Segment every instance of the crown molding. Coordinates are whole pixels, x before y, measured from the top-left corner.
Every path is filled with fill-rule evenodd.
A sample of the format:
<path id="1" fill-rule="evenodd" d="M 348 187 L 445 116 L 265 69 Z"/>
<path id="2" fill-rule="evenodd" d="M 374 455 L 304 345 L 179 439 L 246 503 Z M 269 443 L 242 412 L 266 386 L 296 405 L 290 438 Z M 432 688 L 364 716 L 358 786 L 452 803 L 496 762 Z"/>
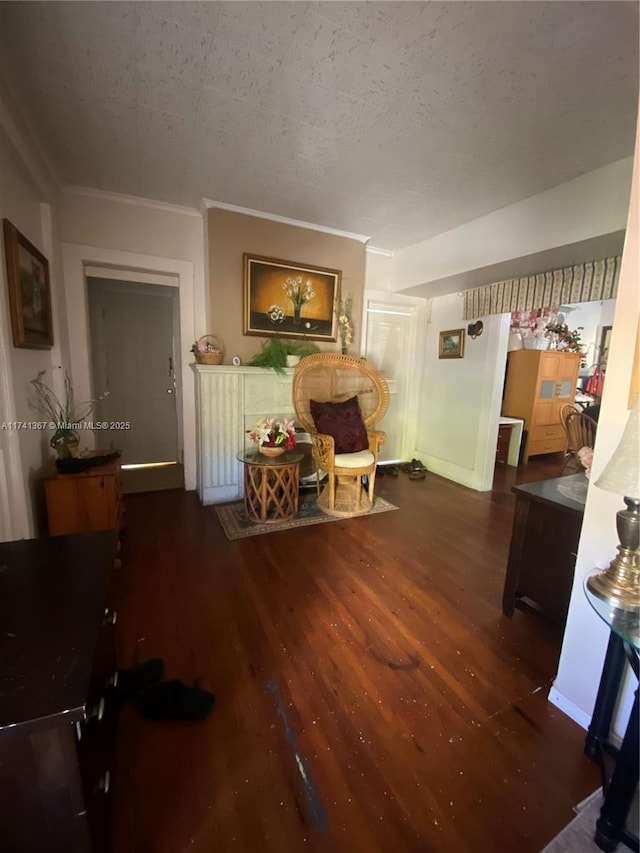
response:
<path id="1" fill-rule="evenodd" d="M 160 210 L 167 212 L 174 213 L 202 218 L 202 213 L 198 209 L 190 207 L 178 205 L 147 198 L 129 195 L 77 185 L 66 185 L 61 189 L 64 193 L 77 195 L 138 206 Z"/>
<path id="2" fill-rule="evenodd" d="M 371 254 L 375 254 L 391 258 L 394 257 L 395 252 L 392 250 L 388 250 L 383 248 L 372 246 L 366 245 L 366 252 Z"/>
<path id="3" fill-rule="evenodd" d="M 220 209 L 245 215 L 268 220 L 297 227 L 355 240 L 366 244 L 370 237 L 365 235 L 340 230 L 317 224 L 290 218 L 274 214 L 233 205 L 204 198 L 203 205 L 206 209 Z"/>

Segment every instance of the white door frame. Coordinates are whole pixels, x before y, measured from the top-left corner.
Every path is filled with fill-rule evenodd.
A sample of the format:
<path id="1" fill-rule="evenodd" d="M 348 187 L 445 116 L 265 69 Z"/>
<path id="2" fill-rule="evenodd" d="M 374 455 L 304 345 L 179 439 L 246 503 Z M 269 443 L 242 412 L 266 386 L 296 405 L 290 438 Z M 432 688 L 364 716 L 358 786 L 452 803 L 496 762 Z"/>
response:
<path id="1" fill-rule="evenodd" d="M 421 297 L 414 297 L 388 291 L 365 289 L 363 294 L 361 347 L 366 356 L 371 354 L 366 352 L 369 319 L 368 310 L 369 302 L 383 302 L 395 304 L 400 312 L 403 307 L 411 309 L 412 319 L 407 349 L 408 361 L 404 366 L 407 388 L 419 388 L 420 340 L 421 332 L 425 324 L 427 300 Z M 400 459 L 393 461 L 402 461 L 412 457 L 416 443 L 417 425 L 418 395 L 407 393 L 406 398 L 406 409 L 403 421 L 403 430 Z M 384 429 L 384 422 L 380 428 Z"/>
<path id="2" fill-rule="evenodd" d="M 180 339 L 181 353 L 187 353 L 195 338 L 194 307 L 194 282 L 195 268 L 192 262 L 118 250 L 100 248 L 62 242 L 62 254 L 71 375 L 77 399 L 89 399 L 93 396 L 90 364 L 89 325 L 88 303 L 85 279 L 85 268 L 98 266 L 123 271 L 133 281 L 137 273 L 147 282 L 149 274 L 168 277 L 164 284 L 178 286 L 180 311 Z M 196 486 L 196 444 L 195 385 L 188 357 L 181 358 L 182 411 L 178 415 L 182 422 L 182 434 L 184 442 L 184 462 L 185 490 L 193 490 Z M 144 358 L 143 342 L 141 342 L 141 358 Z"/>

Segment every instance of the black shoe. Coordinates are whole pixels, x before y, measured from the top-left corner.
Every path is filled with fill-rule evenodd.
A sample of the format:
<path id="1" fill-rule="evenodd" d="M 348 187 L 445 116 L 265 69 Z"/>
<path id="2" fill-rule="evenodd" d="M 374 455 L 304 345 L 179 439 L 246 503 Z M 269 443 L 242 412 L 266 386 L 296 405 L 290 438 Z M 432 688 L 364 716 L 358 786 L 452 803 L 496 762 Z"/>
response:
<path id="1" fill-rule="evenodd" d="M 164 660 L 153 658 L 129 669 L 118 670 L 115 682 L 111 687 L 112 695 L 117 702 L 121 702 L 141 692 L 150 687 L 162 678 L 164 671 Z"/>
<path id="2" fill-rule="evenodd" d="M 426 471 L 426 468 L 420 460 L 416 459 L 412 459 L 410 464 L 411 464 L 412 469 L 415 471 L 420 470 L 422 470 Z"/>
<path id="3" fill-rule="evenodd" d="M 140 709 L 143 716 L 148 719 L 159 720 L 163 719 L 174 720 L 200 720 L 205 718 L 210 712 L 214 704 L 215 698 L 214 694 L 197 687 L 186 687 L 182 681 L 176 679 L 161 683 L 149 688 L 140 698 Z"/>
<path id="4" fill-rule="evenodd" d="M 393 465 L 389 465 L 387 466 L 386 467 L 386 473 L 387 473 L 393 476 L 398 476 L 399 472 L 397 466 Z"/>

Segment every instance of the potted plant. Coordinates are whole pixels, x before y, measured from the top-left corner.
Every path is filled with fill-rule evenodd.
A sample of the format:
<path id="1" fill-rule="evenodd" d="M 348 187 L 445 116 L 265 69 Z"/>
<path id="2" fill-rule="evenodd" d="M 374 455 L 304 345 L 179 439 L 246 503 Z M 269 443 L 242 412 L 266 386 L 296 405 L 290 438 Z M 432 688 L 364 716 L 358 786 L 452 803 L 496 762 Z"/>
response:
<path id="1" fill-rule="evenodd" d="M 43 426 L 47 426 L 55 431 L 49 443 L 61 459 L 76 456 L 80 439 L 77 429 L 82 427 L 82 422 L 92 411 L 94 400 L 76 404 L 70 375 L 65 371 L 63 399 L 60 399 L 50 386 L 45 383 L 42 378 L 46 372 L 42 369 L 30 383 L 34 390 L 34 396 L 30 403 L 33 409 L 39 413 L 43 420 Z"/>
<path id="2" fill-rule="evenodd" d="M 318 346 L 307 340 L 285 340 L 275 337 L 263 343 L 261 351 L 248 362 L 249 365 L 273 369 L 276 373 L 283 374 L 287 363 L 287 356 L 295 356 L 301 358 L 319 351 Z"/>

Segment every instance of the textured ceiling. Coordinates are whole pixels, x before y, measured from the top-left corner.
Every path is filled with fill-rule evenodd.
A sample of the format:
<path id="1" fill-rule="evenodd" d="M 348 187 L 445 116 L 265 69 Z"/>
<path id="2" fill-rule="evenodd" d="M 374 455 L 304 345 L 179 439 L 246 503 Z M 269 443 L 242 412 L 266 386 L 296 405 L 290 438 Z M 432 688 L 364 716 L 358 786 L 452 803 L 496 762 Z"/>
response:
<path id="1" fill-rule="evenodd" d="M 81 185 L 196 207 L 205 198 L 371 236 L 371 245 L 395 249 L 427 238 L 633 153 L 638 91 L 638 2 L 452 2 L 141 2 L 4 2 L 0 3 L 0 71 L 61 184 Z"/>

